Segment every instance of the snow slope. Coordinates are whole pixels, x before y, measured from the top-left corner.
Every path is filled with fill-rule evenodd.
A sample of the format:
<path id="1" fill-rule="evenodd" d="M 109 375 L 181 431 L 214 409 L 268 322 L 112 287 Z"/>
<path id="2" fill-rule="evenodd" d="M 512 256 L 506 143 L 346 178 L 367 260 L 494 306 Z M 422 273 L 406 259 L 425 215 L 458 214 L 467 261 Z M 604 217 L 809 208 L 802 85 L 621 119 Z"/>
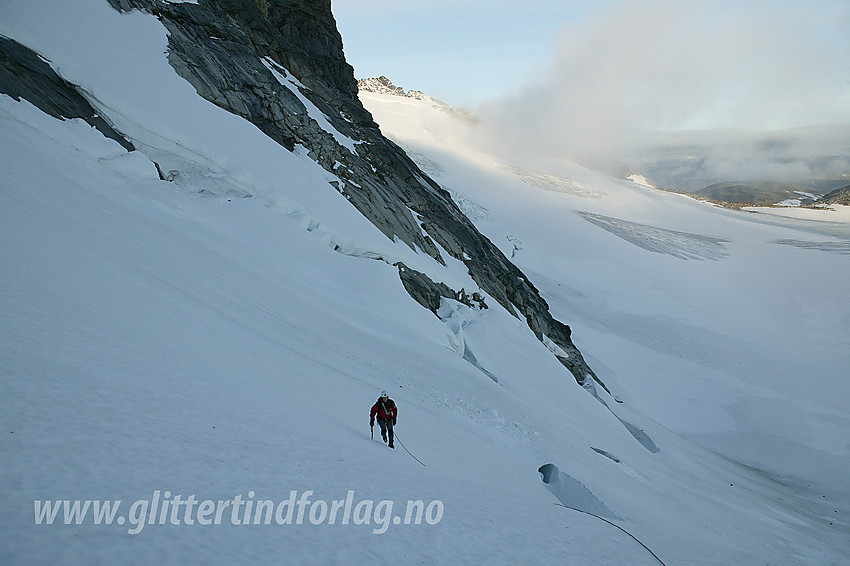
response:
<path id="1" fill-rule="evenodd" d="M 574 340 L 622 404 L 607 409 L 578 385 L 524 324 L 495 306 L 483 312 L 445 301 L 443 322 L 408 297 L 393 266 L 368 257 L 397 258 L 449 281 L 469 279 L 456 265 L 444 269 L 383 236 L 328 184 L 328 174 L 300 152 L 289 153 L 247 123 L 202 100 L 166 63 L 166 30 L 153 18 L 140 13 L 120 14 L 99 0 L 0 3 L 0 32 L 37 50 L 68 80 L 84 87 L 99 110 L 141 149 L 130 154 L 80 120 L 59 121 L 0 94 L 0 267 L 1 386 L 0 561 L 5 564 L 105 563 L 170 564 L 294 563 L 301 564 L 658 564 L 657 559 L 624 533 L 593 517 L 560 507 L 536 470 L 547 463 L 557 465 L 560 502 L 600 514 L 625 527 L 668 564 L 846 564 L 848 554 L 848 360 L 847 255 L 772 243 L 783 239 L 835 241 L 830 237 L 772 224 L 754 223 L 693 201 L 599 176 L 568 164 L 539 168 L 540 163 L 502 161 L 465 144 L 466 128 L 421 101 L 365 98 L 383 129 L 404 144 L 464 205 L 477 225 L 534 280 L 558 318 L 572 324 Z M 288 500 L 293 489 L 321 500 L 394 501 L 397 515 L 407 500 L 440 501 L 445 512 L 435 524 L 333 524 L 246 524 L 176 525 L 153 517 L 136 535 L 125 524 L 35 524 L 35 500 L 122 500 L 122 519 L 132 501 L 194 495 L 200 500 Z M 420 461 L 369 438 L 367 412 L 382 388 L 399 404 L 399 439 Z M 711 259 L 683 259 L 659 249 L 725 250 Z M 660 449 L 652 454 L 623 425 L 623 420 L 642 430 Z M 158 180 L 153 160 L 172 173 L 171 183 Z M 551 175 L 568 183 L 530 183 Z"/>
<path id="2" fill-rule="evenodd" d="M 415 160 L 451 192 L 477 224 L 535 282 L 559 319 L 571 322 L 574 340 L 618 397 L 670 429 L 767 476 L 808 489 L 815 484 L 846 504 L 850 483 L 847 471 L 850 346 L 850 305 L 845 296 L 850 275 L 850 209 L 787 212 L 756 208 L 757 214 L 737 213 L 631 182 L 608 178 L 565 161 L 547 161 L 536 155 L 500 155 L 497 143 L 487 143 L 474 125 L 436 107 L 383 95 L 361 92 L 361 99 L 388 135 L 408 150 Z"/>

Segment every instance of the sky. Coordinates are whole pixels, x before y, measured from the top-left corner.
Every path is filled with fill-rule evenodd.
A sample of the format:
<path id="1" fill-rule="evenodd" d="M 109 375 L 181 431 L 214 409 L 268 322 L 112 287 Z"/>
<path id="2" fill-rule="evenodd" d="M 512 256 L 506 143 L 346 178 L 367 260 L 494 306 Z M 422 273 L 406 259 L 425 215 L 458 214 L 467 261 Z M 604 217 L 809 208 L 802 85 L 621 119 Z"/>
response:
<path id="1" fill-rule="evenodd" d="M 354 66 L 357 78 L 385 76 L 406 89 L 423 90 L 454 105 L 470 106 L 508 91 L 510 85 L 528 80 L 545 69 L 556 50 L 560 32 L 565 25 L 582 21 L 614 3 L 610 0 L 553 1 L 542 0 L 520 3 L 504 0 L 440 0 L 412 3 L 389 0 L 332 0 L 332 9 L 342 36 L 347 60 Z"/>
<path id="2" fill-rule="evenodd" d="M 405 3 L 389 0 L 333 0 L 332 7 L 343 38 L 345 53 L 358 78 L 385 75 L 404 89 L 421 90 L 454 105 L 474 109 L 499 102 L 501 113 L 514 114 L 522 121 L 554 121 L 565 129 L 598 132 L 607 140 L 623 131 L 734 128 L 778 129 L 813 124 L 850 122 L 850 4 L 843 0 L 714 2 L 658 0 L 553 1 L 457 0 Z M 533 99 L 533 107 L 517 114 L 516 100 L 525 106 Z"/>

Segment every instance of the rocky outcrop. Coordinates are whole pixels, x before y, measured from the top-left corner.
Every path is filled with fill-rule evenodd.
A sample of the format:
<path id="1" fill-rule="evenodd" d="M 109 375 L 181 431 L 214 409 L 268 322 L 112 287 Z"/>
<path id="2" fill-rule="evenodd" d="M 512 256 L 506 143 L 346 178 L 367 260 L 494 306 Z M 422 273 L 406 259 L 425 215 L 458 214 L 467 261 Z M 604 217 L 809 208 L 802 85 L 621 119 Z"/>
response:
<path id="1" fill-rule="evenodd" d="M 442 282 L 434 282 L 424 273 L 411 269 L 400 261 L 397 265 L 400 278 L 409 295 L 421 305 L 439 316 L 439 311 L 443 298 L 449 298 L 473 308 L 484 309 L 488 308 L 483 298 L 476 292 L 469 296 L 465 290 L 455 291 Z"/>
<path id="2" fill-rule="evenodd" d="M 850 185 L 834 190 L 820 198 L 815 204 L 834 204 L 850 206 Z"/>
<path id="3" fill-rule="evenodd" d="M 290 150 L 297 145 L 307 149 L 310 157 L 339 179 L 331 184 L 390 239 L 397 239 L 445 264 L 445 253 L 463 262 L 477 285 L 513 315 L 523 318 L 541 342 L 557 344 L 557 356 L 579 383 L 589 388 L 597 378 L 570 339 L 570 327 L 554 319 L 536 288 L 460 211 L 447 192 L 421 171 L 400 148 L 385 138 L 357 97 L 358 86 L 351 67 L 344 60 L 341 37 L 337 31 L 329 0 L 203 0 L 200 4 L 172 3 L 155 0 L 108 0 L 118 10 L 142 9 L 156 15 L 169 31 L 169 60 L 178 73 L 193 85 L 201 96 L 255 124 L 258 128 Z M 428 280 L 427 275 L 399 266 L 401 280 L 413 298 L 436 313 L 439 297 L 462 298 L 467 294 Z"/>
<path id="4" fill-rule="evenodd" d="M 358 79 L 358 91 L 363 92 L 371 92 L 381 94 L 389 94 L 399 96 L 407 96 L 406 92 L 402 87 L 394 85 L 387 77 L 382 75 L 382 76 L 375 78 Z"/>
<path id="5" fill-rule="evenodd" d="M 383 75 L 377 78 L 372 78 L 360 79 L 357 83 L 359 92 L 371 92 L 381 94 L 387 94 L 421 100 L 427 100 L 443 104 L 436 99 L 427 95 L 421 91 L 415 90 L 406 91 L 402 87 L 394 85 L 387 77 Z"/>
<path id="6" fill-rule="evenodd" d="M 56 118 L 63 119 L 81 118 L 106 136 L 116 141 L 129 151 L 134 151 L 134 146 L 99 115 L 84 96 L 79 91 L 76 86 L 64 80 L 35 52 L 13 40 L 4 36 L 0 36 L 0 92 L 18 100 L 25 99 L 44 112 Z"/>

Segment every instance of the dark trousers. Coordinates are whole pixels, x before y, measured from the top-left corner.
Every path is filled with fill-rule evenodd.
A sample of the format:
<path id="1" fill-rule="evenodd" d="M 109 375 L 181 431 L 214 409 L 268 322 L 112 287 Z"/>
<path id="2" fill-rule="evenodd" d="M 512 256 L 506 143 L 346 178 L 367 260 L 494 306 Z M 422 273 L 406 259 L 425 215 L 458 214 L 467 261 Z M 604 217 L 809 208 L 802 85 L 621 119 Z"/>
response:
<path id="1" fill-rule="evenodd" d="M 388 421 L 380 419 L 376 419 L 381 429 L 382 436 L 386 436 L 387 432 L 389 433 L 389 442 L 392 443 L 394 438 L 393 431 L 393 426 L 392 421 Z"/>

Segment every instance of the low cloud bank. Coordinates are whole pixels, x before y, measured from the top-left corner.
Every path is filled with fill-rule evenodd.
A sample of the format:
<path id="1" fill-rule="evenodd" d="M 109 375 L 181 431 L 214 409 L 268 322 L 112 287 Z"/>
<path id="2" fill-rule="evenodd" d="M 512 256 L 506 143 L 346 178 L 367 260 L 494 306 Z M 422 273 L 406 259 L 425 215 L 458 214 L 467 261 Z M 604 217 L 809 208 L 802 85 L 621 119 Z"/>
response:
<path id="1" fill-rule="evenodd" d="M 850 173 L 850 34 L 850 4 L 828 1 L 803 5 L 784 2 L 679 2 L 663 0 L 648 2 L 623 2 L 587 26 L 564 29 L 561 47 L 547 75 L 508 98 L 482 105 L 481 140 L 499 140 L 505 150 L 522 149 L 597 163 L 624 160 L 631 166 L 679 159 L 706 179 L 804 179 Z"/>

